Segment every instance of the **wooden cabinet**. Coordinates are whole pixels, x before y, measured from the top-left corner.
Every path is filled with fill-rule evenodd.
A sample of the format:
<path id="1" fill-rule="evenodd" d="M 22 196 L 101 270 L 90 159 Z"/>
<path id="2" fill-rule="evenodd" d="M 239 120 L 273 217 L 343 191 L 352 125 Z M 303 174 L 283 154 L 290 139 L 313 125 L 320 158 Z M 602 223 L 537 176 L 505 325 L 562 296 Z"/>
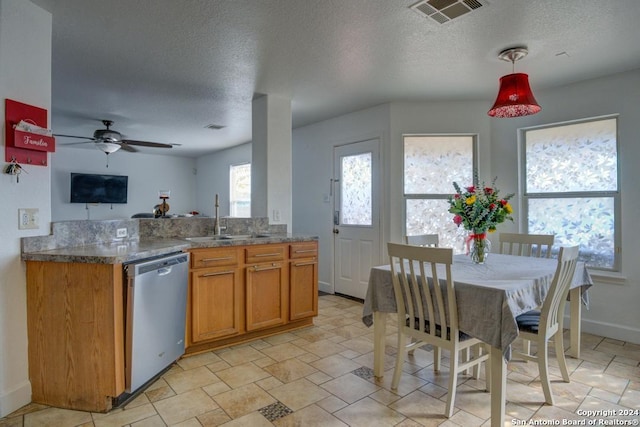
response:
<path id="1" fill-rule="evenodd" d="M 244 323 L 242 307 L 243 289 L 243 272 L 238 259 L 240 250 L 236 248 L 213 248 L 192 251 L 191 260 L 192 266 L 188 298 L 187 319 L 187 345 L 237 335 L 244 332 Z"/>
<path id="2" fill-rule="evenodd" d="M 246 327 L 247 331 L 251 331 L 284 324 L 287 320 L 287 297 L 288 269 L 285 259 L 286 245 L 261 245 L 246 248 Z"/>
<path id="3" fill-rule="evenodd" d="M 310 242 L 292 243 L 290 246 L 290 255 L 289 304 L 289 320 L 296 320 L 316 316 L 318 313 L 318 245 L 316 241 Z"/>
<path id="4" fill-rule="evenodd" d="M 191 254 L 191 268 L 187 315 L 187 353 L 193 353 L 226 346 L 294 329 L 312 325 L 314 316 L 318 313 L 318 283 L 317 241 L 310 242 L 280 243 L 212 248 L 192 249 Z"/>
<path id="5" fill-rule="evenodd" d="M 32 401 L 58 407 L 97 412 L 105 412 L 112 408 L 112 399 L 125 391 L 123 274 L 121 264 L 101 264 L 27 261 L 27 322 L 29 341 L 29 374 L 32 390 Z"/>

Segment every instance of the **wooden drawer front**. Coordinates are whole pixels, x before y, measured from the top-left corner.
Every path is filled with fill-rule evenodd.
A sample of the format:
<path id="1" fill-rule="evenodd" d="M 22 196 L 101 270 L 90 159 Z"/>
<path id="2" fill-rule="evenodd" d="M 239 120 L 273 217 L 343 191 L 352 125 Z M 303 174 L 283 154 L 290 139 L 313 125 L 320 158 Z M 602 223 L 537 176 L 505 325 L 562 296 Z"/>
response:
<path id="1" fill-rule="evenodd" d="M 292 243 L 290 246 L 290 259 L 309 258 L 316 258 L 318 255 L 318 244 L 314 241 L 315 242 Z"/>
<path id="2" fill-rule="evenodd" d="M 238 264 L 238 250 L 235 248 L 215 248 L 217 249 L 193 250 L 191 253 L 192 268 L 199 268 L 223 266 L 235 265 Z"/>
<path id="3" fill-rule="evenodd" d="M 246 263 L 250 264 L 253 263 L 260 263 L 270 261 L 277 261 L 285 259 L 285 252 L 286 246 L 282 245 L 259 245 L 259 246 L 246 247 Z"/>

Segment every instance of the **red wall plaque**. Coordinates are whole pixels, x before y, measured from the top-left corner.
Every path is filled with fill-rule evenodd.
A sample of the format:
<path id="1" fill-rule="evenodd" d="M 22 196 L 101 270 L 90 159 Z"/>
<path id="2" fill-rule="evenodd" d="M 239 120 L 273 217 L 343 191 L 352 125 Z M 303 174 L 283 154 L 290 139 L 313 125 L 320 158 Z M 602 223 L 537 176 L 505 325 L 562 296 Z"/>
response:
<path id="1" fill-rule="evenodd" d="M 51 152 L 55 151 L 55 138 L 47 136 L 18 131 L 13 128 L 22 120 L 28 120 L 43 128 L 47 128 L 48 124 L 47 110 L 9 99 L 5 99 L 5 160 L 8 162 L 15 161 L 23 165 L 28 164 L 42 166 L 47 166 L 47 151 Z M 25 140 L 25 136 L 30 137 Z"/>

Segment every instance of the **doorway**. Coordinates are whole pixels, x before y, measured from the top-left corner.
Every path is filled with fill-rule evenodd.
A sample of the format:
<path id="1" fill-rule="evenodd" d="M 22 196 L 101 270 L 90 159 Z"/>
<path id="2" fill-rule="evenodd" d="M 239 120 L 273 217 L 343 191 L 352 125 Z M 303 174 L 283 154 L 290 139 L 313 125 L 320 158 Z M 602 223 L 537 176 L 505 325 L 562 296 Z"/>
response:
<path id="1" fill-rule="evenodd" d="M 380 213 L 381 194 L 380 173 L 379 138 L 334 147 L 334 177 L 333 182 L 334 196 L 333 200 L 334 206 L 334 280 L 335 292 L 360 299 L 365 299 L 371 267 L 378 264 L 380 259 L 380 238 L 381 234 Z"/>

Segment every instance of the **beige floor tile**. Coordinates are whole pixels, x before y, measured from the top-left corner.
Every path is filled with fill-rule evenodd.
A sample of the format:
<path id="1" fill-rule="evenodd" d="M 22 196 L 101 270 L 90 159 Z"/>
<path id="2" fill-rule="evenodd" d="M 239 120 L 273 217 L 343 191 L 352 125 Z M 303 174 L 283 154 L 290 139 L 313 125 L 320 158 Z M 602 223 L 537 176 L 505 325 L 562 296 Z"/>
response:
<path id="1" fill-rule="evenodd" d="M 635 415 L 620 416 L 621 410 L 625 410 L 625 407 L 614 403 L 606 402 L 591 396 L 587 396 L 578 409 L 582 411 L 590 411 L 597 410 L 610 411 L 609 413 L 614 413 L 619 415 L 609 417 L 601 417 L 610 420 L 639 420 L 638 416 L 634 414 Z"/>
<path id="2" fill-rule="evenodd" d="M 92 415 L 86 412 L 55 408 L 49 408 L 38 411 L 28 413 L 24 415 L 24 427 L 44 427 L 55 426 L 59 427 L 72 426 L 76 426 L 83 423 L 87 423 L 92 421 Z"/>
<path id="3" fill-rule="evenodd" d="M 620 405 L 626 407 L 634 409 L 640 409 L 640 390 L 627 389 L 623 394 L 619 402 Z"/>
<path id="4" fill-rule="evenodd" d="M 379 390 L 380 387 L 352 374 L 347 374 L 319 386 L 341 399 L 350 404 L 366 396 Z"/>
<path id="5" fill-rule="evenodd" d="M 589 391 L 589 396 L 608 402 L 616 404 L 620 401 L 622 395 L 620 395 L 596 388 L 591 388 L 590 393 Z"/>
<path id="6" fill-rule="evenodd" d="M 244 363 L 246 364 L 239 365 L 220 371 L 216 372 L 216 376 L 232 388 L 236 388 L 247 384 L 255 382 L 270 376 L 268 372 L 258 367 L 252 363 Z"/>
<path id="7" fill-rule="evenodd" d="M 316 405 L 311 405 L 303 409 L 287 416 L 274 421 L 273 425 L 280 427 L 345 427 L 348 425 Z"/>
<path id="8" fill-rule="evenodd" d="M 330 413 L 334 413 L 336 411 L 348 406 L 348 404 L 340 399 L 332 395 L 315 403 L 315 405 Z"/>
<path id="9" fill-rule="evenodd" d="M 257 381 L 255 384 L 267 391 L 279 386 L 280 386 L 284 383 L 272 376 L 270 376 L 262 380 Z"/>
<path id="10" fill-rule="evenodd" d="M 265 357 L 251 362 L 255 365 L 261 368 L 272 365 L 272 364 L 277 363 L 276 360 L 275 360 L 270 357 Z"/>
<path id="11" fill-rule="evenodd" d="M 290 333 L 285 333 L 271 336 L 265 338 L 262 340 L 272 346 L 281 344 L 292 341 L 298 338 L 297 333 L 289 332 Z M 304 331 L 308 329 L 304 329 L 300 331 Z"/>
<path id="12" fill-rule="evenodd" d="M 219 357 L 228 363 L 232 366 L 240 365 L 249 362 L 263 358 L 266 355 L 250 346 L 243 346 L 239 347 L 233 347 L 230 349 L 224 349 L 227 351 L 216 353 Z"/>
<path id="13" fill-rule="evenodd" d="M 230 421 L 220 425 L 227 427 L 271 427 L 273 424 L 266 419 L 263 415 L 258 412 L 252 412 L 236 419 Z"/>
<path id="14" fill-rule="evenodd" d="M 405 419 L 405 416 L 390 408 L 372 399 L 367 397 L 332 414 L 348 425 L 354 427 L 369 427 L 372 423 L 372 419 L 375 420 L 375 425 L 380 426 L 393 426 Z"/>
<path id="15" fill-rule="evenodd" d="M 131 401 L 125 406 L 125 409 L 129 409 L 146 404 L 150 403 L 150 401 L 148 397 L 145 393 L 141 393 Z"/>
<path id="16" fill-rule="evenodd" d="M 242 387 L 218 394 L 213 397 L 218 405 L 228 414 L 235 419 L 276 402 L 272 396 L 255 384 L 249 384 Z"/>
<path id="17" fill-rule="evenodd" d="M 389 405 L 390 408 L 419 423 L 426 426 L 431 425 L 438 425 L 446 420 L 444 416 L 445 406 L 445 402 L 427 395 L 419 391 L 416 391 Z"/>
<path id="18" fill-rule="evenodd" d="M 455 407 L 484 420 L 490 418 L 490 414 L 491 398 L 490 393 L 472 388 L 464 384 L 457 387 L 454 404 Z M 447 395 L 440 397 L 441 401 L 446 401 Z"/>
<path id="19" fill-rule="evenodd" d="M 640 381 L 640 367 L 636 366 L 631 366 L 627 364 L 616 362 L 615 360 L 608 365 L 607 369 L 606 367 L 605 373 L 623 378 L 632 380 L 636 381 Z"/>
<path id="20" fill-rule="evenodd" d="M 326 398 L 330 396 L 330 393 L 305 379 L 301 379 L 293 382 L 288 383 L 270 390 L 269 393 L 279 401 L 292 410 L 295 411 Z"/>
<path id="21" fill-rule="evenodd" d="M 23 427 L 23 416 L 21 415 L 19 416 L 14 416 L 10 417 L 0 418 L 0 427 Z"/>
<path id="22" fill-rule="evenodd" d="M 345 351 L 347 348 L 340 344 L 331 341 L 326 339 L 319 341 L 314 342 L 304 347 L 304 351 L 305 350 L 314 354 L 320 357 L 325 357 Z"/>
<path id="23" fill-rule="evenodd" d="M 185 370 L 192 369 L 197 367 L 204 366 L 221 361 L 220 357 L 212 352 L 208 352 L 199 354 L 188 356 L 181 359 L 177 362 L 180 367 Z"/>
<path id="24" fill-rule="evenodd" d="M 439 425 L 442 427 L 456 427 L 460 426 L 469 427 L 478 427 L 482 425 L 487 419 L 480 418 L 470 413 L 463 410 L 460 410 L 454 414 L 451 418 Z"/>
<path id="25" fill-rule="evenodd" d="M 198 421 L 202 426 L 207 427 L 219 426 L 231 420 L 231 418 L 220 408 L 214 410 L 198 416 L 196 417 Z"/>
<path id="26" fill-rule="evenodd" d="M 306 352 L 308 353 L 306 353 L 296 358 L 297 359 L 302 362 L 309 364 L 316 361 L 320 359 L 320 357 L 315 354 Z"/>
<path id="27" fill-rule="evenodd" d="M 194 417 L 178 423 L 172 425 L 171 427 L 202 427 L 202 424 Z"/>
<path id="28" fill-rule="evenodd" d="M 223 360 L 219 360 L 221 361 L 216 362 L 206 365 L 207 368 L 211 371 L 215 373 L 218 371 L 222 370 L 227 369 L 232 366 L 232 365 Z"/>
<path id="29" fill-rule="evenodd" d="M 580 354 L 580 360 L 586 361 L 602 365 L 607 365 L 616 357 L 612 354 L 586 348 L 582 348 Z M 566 359 L 569 360 L 569 358 Z"/>
<path id="30" fill-rule="evenodd" d="M 622 394 L 629 382 L 629 380 L 624 378 L 595 371 L 580 366 L 570 377 L 572 382 L 574 381 L 598 388 L 617 394 Z"/>
<path id="31" fill-rule="evenodd" d="M 112 411 L 107 414 L 93 414 L 93 420 L 96 427 L 118 427 L 130 424 L 137 421 L 140 421 L 158 414 L 152 404 L 146 404 L 130 409 Z"/>
<path id="32" fill-rule="evenodd" d="M 166 426 L 162 419 L 159 415 L 154 415 L 150 417 L 142 420 L 131 423 L 131 427 L 162 427 Z"/>
<path id="33" fill-rule="evenodd" d="M 311 366 L 335 378 L 361 367 L 362 366 L 353 361 L 338 354 L 334 354 L 334 355 L 326 357 L 310 364 Z"/>
<path id="34" fill-rule="evenodd" d="M 272 365 L 265 367 L 264 370 L 279 380 L 284 383 L 290 382 L 313 374 L 318 371 L 316 368 L 297 359 L 293 358 L 294 359 L 288 359 Z"/>
<path id="35" fill-rule="evenodd" d="M 164 422 L 170 425 L 178 423 L 219 408 L 216 402 L 201 389 L 195 389 L 154 403 L 155 408 L 162 418 Z"/>
<path id="36" fill-rule="evenodd" d="M 231 390 L 231 387 L 225 383 L 221 381 L 220 382 L 208 385 L 209 386 L 202 387 L 202 390 L 206 392 L 209 396 L 214 396 L 221 393 Z"/>
<path id="37" fill-rule="evenodd" d="M 170 375 L 163 376 L 165 380 L 174 391 L 178 394 L 183 393 L 183 392 L 219 382 L 221 381 L 214 373 L 204 366 L 201 366 L 196 368 L 191 369 Z"/>
<path id="38" fill-rule="evenodd" d="M 299 347 L 288 342 L 269 347 L 262 350 L 262 353 L 277 361 L 281 361 L 297 357 L 302 355 L 306 353 L 306 351 Z"/>
<path id="39" fill-rule="evenodd" d="M 424 386 L 429 382 L 419 377 L 405 373 L 401 373 L 400 380 L 397 389 L 392 391 L 400 396 L 404 396 Z M 380 380 L 375 381 L 377 385 L 381 386 L 388 390 L 391 390 L 391 385 L 393 377 L 393 373 L 389 372 Z"/>
<path id="40" fill-rule="evenodd" d="M 145 391 L 145 394 L 150 402 L 155 402 L 175 395 L 176 394 L 172 388 L 165 382 L 163 381 L 164 385 Z"/>

